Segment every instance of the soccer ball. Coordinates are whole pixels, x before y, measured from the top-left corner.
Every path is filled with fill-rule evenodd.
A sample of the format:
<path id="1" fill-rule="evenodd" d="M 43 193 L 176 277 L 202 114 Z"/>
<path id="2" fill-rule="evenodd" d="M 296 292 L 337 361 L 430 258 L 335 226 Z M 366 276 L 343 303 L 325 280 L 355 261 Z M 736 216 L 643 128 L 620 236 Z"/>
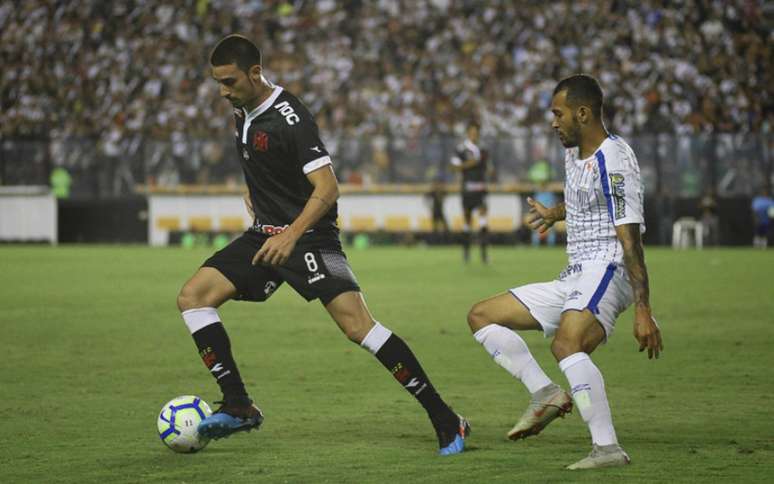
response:
<path id="1" fill-rule="evenodd" d="M 202 449 L 208 444 L 209 440 L 200 436 L 197 431 L 197 427 L 202 420 L 213 413 L 205 401 L 196 396 L 187 395 L 174 398 L 163 406 L 157 420 L 158 432 L 163 443 L 175 452 L 186 453 L 192 453 Z"/>

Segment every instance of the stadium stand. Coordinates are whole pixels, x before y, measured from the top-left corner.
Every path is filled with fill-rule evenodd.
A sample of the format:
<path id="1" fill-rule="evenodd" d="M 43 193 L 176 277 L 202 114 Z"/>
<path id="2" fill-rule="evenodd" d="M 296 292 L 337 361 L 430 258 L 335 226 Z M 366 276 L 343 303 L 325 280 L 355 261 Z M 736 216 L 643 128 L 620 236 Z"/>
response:
<path id="1" fill-rule="evenodd" d="M 136 185 L 175 186 L 182 184 L 239 183 L 240 173 L 232 157 L 230 110 L 208 78 L 207 51 L 222 35 L 236 31 L 254 38 L 264 50 L 266 77 L 300 95 L 317 117 L 325 141 L 335 156 L 340 180 L 353 183 L 426 181 L 444 173 L 445 161 L 462 124 L 470 117 L 480 118 L 501 181 L 521 180 L 531 159 L 556 153 L 556 145 L 546 133 L 546 109 L 556 78 L 582 70 L 598 76 L 607 90 L 609 126 L 647 147 L 659 135 L 690 173 L 706 172 L 705 161 L 732 151 L 739 162 L 748 163 L 772 129 L 772 33 L 765 20 L 773 4 L 761 1 L 683 1 L 668 5 L 658 1 L 544 2 L 420 0 L 414 1 L 286 1 L 200 0 L 103 2 L 96 0 L 54 2 L 31 0 L 0 4 L 0 50 L 4 67 L 0 75 L 1 184 L 45 183 L 52 166 L 65 166 L 73 176 L 73 195 L 104 196 L 131 193 Z M 713 180 L 698 180 L 698 184 L 721 182 L 722 166 Z M 707 134 L 729 134 L 728 139 L 708 140 Z M 676 189 L 692 191 L 689 179 Z"/>

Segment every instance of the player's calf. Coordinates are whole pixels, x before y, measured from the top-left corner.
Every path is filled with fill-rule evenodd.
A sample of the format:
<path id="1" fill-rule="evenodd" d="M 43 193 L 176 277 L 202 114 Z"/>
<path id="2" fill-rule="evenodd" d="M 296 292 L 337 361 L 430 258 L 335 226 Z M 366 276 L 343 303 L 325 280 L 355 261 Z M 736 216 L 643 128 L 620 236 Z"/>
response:
<path id="1" fill-rule="evenodd" d="M 467 317 L 467 321 L 472 333 L 475 333 L 492 322 L 486 313 L 486 302 L 481 301 L 473 305 L 469 311 Z"/>
<path id="2" fill-rule="evenodd" d="M 464 445 L 464 439 L 470 427 L 463 418 L 453 412 L 449 406 L 445 403 L 432 384 L 429 378 L 408 346 L 402 339 L 377 322 L 360 344 L 374 355 L 381 364 L 385 367 L 407 392 L 411 394 L 422 406 L 426 411 L 437 433 L 442 456 L 462 452 Z"/>

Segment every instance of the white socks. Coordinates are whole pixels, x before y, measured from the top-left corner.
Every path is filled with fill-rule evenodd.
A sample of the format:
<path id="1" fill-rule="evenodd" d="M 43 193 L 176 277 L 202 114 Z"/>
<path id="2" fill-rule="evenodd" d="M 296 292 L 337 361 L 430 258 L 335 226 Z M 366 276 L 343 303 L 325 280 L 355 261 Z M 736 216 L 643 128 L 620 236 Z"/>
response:
<path id="1" fill-rule="evenodd" d="M 568 380 L 573 398 L 582 418 L 588 425 L 592 438 L 593 443 L 601 446 L 614 444 L 618 443 L 612 420 L 611 414 L 604 387 L 604 381 L 600 372 L 586 353 L 580 352 L 571 355 L 561 360 L 558 364 Z"/>
<path id="2" fill-rule="evenodd" d="M 586 353 L 579 352 L 560 360 L 559 365 L 568 380 L 573 398 L 582 418 L 589 428 L 593 443 L 602 446 L 618 443 L 604 387 L 604 381 L 600 372 Z M 523 382 L 529 392 L 533 394 L 552 383 L 535 360 L 523 339 L 515 332 L 505 327 L 495 324 L 491 324 L 474 333 L 474 338 L 481 343 L 498 365 Z"/>
<path id="3" fill-rule="evenodd" d="M 481 343 L 497 364 L 501 366 L 513 376 L 521 380 L 528 390 L 532 394 L 552 383 L 531 354 L 524 340 L 515 332 L 505 327 L 495 324 L 491 324 L 481 329 L 474 334 L 474 338 Z"/>

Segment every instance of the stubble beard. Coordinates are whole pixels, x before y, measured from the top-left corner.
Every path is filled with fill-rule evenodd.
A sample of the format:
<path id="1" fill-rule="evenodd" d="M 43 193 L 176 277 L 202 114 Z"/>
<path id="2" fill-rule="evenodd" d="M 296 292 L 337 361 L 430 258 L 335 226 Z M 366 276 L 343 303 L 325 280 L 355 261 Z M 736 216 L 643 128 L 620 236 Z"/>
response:
<path id="1" fill-rule="evenodd" d="M 572 125 L 566 132 L 564 138 L 560 137 L 565 148 L 574 148 L 579 146 L 580 138 L 580 126 L 577 120 L 573 119 Z"/>

